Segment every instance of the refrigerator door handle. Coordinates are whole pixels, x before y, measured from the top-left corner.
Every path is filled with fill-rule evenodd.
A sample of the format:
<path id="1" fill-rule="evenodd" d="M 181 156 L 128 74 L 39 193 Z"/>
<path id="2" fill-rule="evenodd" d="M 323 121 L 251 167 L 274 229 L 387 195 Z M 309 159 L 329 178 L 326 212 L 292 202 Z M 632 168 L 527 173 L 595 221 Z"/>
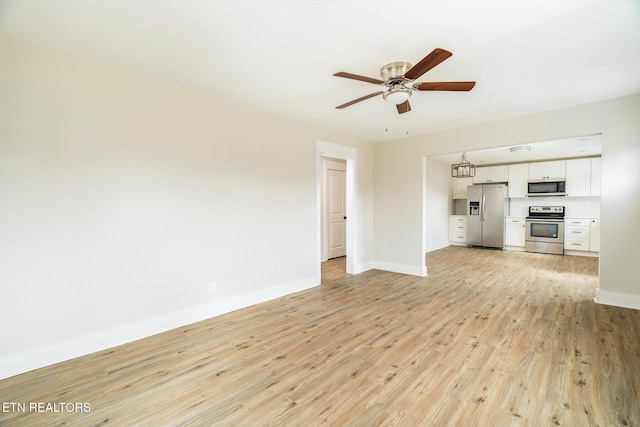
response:
<path id="1" fill-rule="evenodd" d="M 480 218 L 481 222 L 484 222 L 485 220 L 485 210 L 486 202 L 486 198 L 483 194 L 481 204 L 481 213 L 480 211 L 481 216 Z"/>

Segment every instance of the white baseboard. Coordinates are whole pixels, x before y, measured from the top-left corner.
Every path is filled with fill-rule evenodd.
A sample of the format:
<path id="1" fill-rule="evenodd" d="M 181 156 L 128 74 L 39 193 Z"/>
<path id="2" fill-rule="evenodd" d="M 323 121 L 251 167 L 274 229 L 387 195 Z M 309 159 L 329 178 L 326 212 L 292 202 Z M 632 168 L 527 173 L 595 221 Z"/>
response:
<path id="1" fill-rule="evenodd" d="M 411 275 L 423 277 L 427 276 L 426 266 L 419 266 L 399 264 L 383 262 L 373 262 L 372 264 L 373 268 L 381 270 Z"/>
<path id="2" fill-rule="evenodd" d="M 589 257 L 599 257 L 599 253 L 597 252 L 582 251 L 568 250 L 564 249 L 564 255 L 578 256 Z"/>
<path id="3" fill-rule="evenodd" d="M 354 274 L 358 274 L 363 272 L 368 271 L 374 268 L 373 265 L 373 263 L 369 262 L 368 263 L 360 264 L 356 265 L 355 268 Z"/>
<path id="4" fill-rule="evenodd" d="M 445 242 L 441 242 L 425 246 L 425 253 L 427 253 L 447 247 L 450 245 L 450 241 L 443 241 Z"/>
<path id="5" fill-rule="evenodd" d="M 640 310 L 640 296 L 636 295 L 604 291 L 597 289 L 596 292 L 596 296 L 594 299 L 595 303 L 601 304 L 633 309 Z"/>
<path id="6" fill-rule="evenodd" d="M 0 380 L 40 368 L 110 348 L 200 321 L 239 309 L 297 292 L 319 285 L 322 279 L 316 276 L 256 291 L 243 295 L 188 308 L 93 333 L 88 335 L 80 336 L 52 345 L 34 349 L 6 356 L 0 358 Z"/>

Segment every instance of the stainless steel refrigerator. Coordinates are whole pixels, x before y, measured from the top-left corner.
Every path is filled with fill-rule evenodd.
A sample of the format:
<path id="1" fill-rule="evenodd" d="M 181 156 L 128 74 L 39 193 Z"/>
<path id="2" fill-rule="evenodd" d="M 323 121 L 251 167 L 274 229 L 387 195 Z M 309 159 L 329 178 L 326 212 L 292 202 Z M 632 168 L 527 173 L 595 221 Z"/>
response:
<path id="1" fill-rule="evenodd" d="M 483 185 L 474 185 L 468 186 L 467 193 L 467 244 L 471 246 L 477 246 L 499 248 L 504 248 L 505 218 L 509 213 L 508 193 L 506 184 L 485 184 Z"/>

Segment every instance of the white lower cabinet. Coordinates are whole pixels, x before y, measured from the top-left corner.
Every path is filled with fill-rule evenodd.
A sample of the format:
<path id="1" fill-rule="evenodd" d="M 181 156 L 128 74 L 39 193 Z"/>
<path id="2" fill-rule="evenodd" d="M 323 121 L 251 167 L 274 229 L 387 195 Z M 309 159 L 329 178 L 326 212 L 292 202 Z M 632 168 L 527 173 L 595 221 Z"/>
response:
<path id="1" fill-rule="evenodd" d="M 599 252 L 599 219 L 583 218 L 565 218 L 564 241 L 564 251 Z M 595 220 L 597 223 L 597 227 L 593 225 Z M 592 236 L 592 228 L 594 232 Z"/>
<path id="2" fill-rule="evenodd" d="M 592 158 L 590 168 L 591 168 L 590 179 L 590 196 L 601 196 L 601 183 L 600 185 L 601 177 L 601 158 L 597 158 Z"/>
<path id="3" fill-rule="evenodd" d="M 520 247 L 524 248 L 525 244 L 525 217 L 505 217 L 505 246 Z"/>
<path id="4" fill-rule="evenodd" d="M 450 243 L 460 245 L 466 245 L 467 239 L 467 219 L 466 215 L 450 215 L 450 220 L 449 237 Z"/>
<path id="5" fill-rule="evenodd" d="M 590 229 L 590 252 L 600 252 L 600 219 L 592 219 Z"/>

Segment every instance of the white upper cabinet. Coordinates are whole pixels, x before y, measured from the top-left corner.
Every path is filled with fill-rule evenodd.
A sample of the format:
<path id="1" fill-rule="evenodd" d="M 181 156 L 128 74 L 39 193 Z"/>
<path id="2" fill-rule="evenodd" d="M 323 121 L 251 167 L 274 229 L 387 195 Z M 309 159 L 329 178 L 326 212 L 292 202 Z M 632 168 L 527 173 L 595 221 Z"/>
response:
<path id="1" fill-rule="evenodd" d="M 466 178 L 452 178 L 453 182 L 453 199 L 467 199 L 467 187 L 473 183 L 471 176 Z"/>
<path id="2" fill-rule="evenodd" d="M 565 192 L 568 197 L 574 197 L 591 196 L 591 159 L 573 159 L 566 161 L 566 183 Z"/>
<path id="3" fill-rule="evenodd" d="M 528 193 L 528 182 L 535 180 L 552 180 L 556 179 L 565 181 L 565 192 L 567 197 L 599 197 L 601 189 L 601 158 L 597 157 L 514 164 L 495 166 L 478 167 L 474 178 L 453 178 L 452 191 L 454 199 L 467 199 L 467 186 L 474 184 L 499 183 L 508 183 L 508 198 L 526 198 Z"/>
<path id="4" fill-rule="evenodd" d="M 522 198 L 526 197 L 528 187 L 527 183 L 528 179 L 528 164 L 513 164 L 508 166 L 508 192 L 509 198 Z"/>
<path id="5" fill-rule="evenodd" d="M 564 159 L 559 161 L 555 161 L 531 163 L 529 164 L 528 173 L 528 180 L 549 179 L 564 179 L 566 176 L 565 167 L 565 163 Z"/>
<path id="6" fill-rule="evenodd" d="M 601 196 L 600 190 L 601 186 L 600 181 L 601 183 L 601 158 L 600 157 L 596 158 L 589 159 L 591 160 L 590 185 L 590 196 Z"/>
<path id="7" fill-rule="evenodd" d="M 574 159 L 566 161 L 566 195 L 570 197 L 593 196 L 600 196 L 600 173 L 601 158 L 588 158 L 586 159 Z"/>
<path id="8" fill-rule="evenodd" d="M 504 183 L 508 182 L 508 168 L 505 164 L 504 166 L 499 166 L 477 167 L 476 170 L 476 174 L 473 178 L 473 184 L 484 183 Z"/>

